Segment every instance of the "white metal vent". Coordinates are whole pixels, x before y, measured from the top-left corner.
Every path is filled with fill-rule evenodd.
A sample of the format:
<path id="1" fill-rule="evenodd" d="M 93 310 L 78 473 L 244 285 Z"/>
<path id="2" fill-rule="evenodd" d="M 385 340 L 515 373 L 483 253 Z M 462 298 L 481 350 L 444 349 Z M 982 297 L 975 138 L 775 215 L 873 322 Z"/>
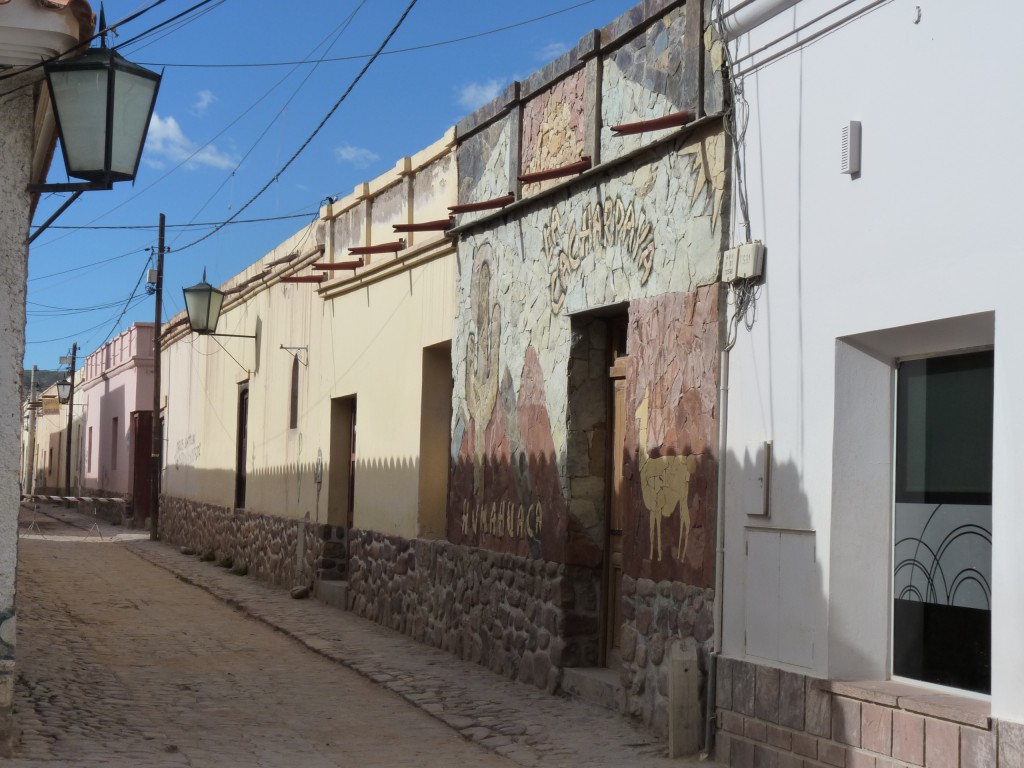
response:
<path id="1" fill-rule="evenodd" d="M 860 172 L 861 162 L 861 123 L 857 121 L 851 121 L 842 129 L 841 148 L 841 173 L 848 174 L 855 174 Z"/>

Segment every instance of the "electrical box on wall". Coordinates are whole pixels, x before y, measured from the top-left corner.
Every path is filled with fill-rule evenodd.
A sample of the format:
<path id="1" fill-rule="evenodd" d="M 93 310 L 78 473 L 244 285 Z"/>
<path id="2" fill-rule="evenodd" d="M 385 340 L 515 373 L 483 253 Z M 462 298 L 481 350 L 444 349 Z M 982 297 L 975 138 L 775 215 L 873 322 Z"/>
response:
<path id="1" fill-rule="evenodd" d="M 731 283 L 736 279 L 736 275 L 738 252 L 738 248 L 727 249 L 723 255 L 722 274 L 721 278 L 723 282 Z"/>
<path id="2" fill-rule="evenodd" d="M 724 252 L 722 266 L 722 281 L 729 283 L 739 280 L 756 279 L 762 277 L 765 249 L 761 241 L 755 241 L 737 246 Z"/>
<path id="3" fill-rule="evenodd" d="M 737 271 L 737 278 L 743 279 L 760 278 L 762 273 L 764 254 L 764 247 L 760 241 L 752 242 L 738 246 Z"/>

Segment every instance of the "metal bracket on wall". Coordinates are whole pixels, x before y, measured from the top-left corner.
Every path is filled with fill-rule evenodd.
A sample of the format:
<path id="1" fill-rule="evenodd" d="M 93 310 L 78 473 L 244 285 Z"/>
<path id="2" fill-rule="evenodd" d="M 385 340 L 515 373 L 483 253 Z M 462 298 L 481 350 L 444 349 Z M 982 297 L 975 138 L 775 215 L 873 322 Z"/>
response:
<path id="1" fill-rule="evenodd" d="M 281 343 L 280 349 L 287 351 L 295 357 L 304 366 L 308 367 L 308 346 L 286 346 Z M 305 354 L 305 360 L 303 352 Z"/>

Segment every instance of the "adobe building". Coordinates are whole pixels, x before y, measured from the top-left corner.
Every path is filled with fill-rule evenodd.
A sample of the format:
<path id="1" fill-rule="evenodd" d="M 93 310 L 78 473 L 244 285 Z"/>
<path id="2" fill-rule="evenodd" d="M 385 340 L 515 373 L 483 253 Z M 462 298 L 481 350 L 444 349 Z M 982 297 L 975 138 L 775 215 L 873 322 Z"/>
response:
<path id="1" fill-rule="evenodd" d="M 451 384 L 449 350 L 454 309 L 454 247 L 440 229 L 415 231 L 417 223 L 441 221 L 447 227 L 447 207 L 456 201 L 453 131 L 347 196 L 324 206 L 319 218 L 222 286 L 226 295 L 217 331 L 226 337 L 191 334 L 184 312 L 162 332 L 162 415 L 167 429 L 159 522 L 161 540 L 194 548 L 268 582 L 290 587 L 318 580 L 321 593 L 345 581 L 347 556 L 346 531 L 355 527 L 408 538 L 441 536 L 444 530 Z M 344 604 L 344 586 L 331 599 Z M 415 230 L 396 234 L 395 224 Z"/>
<path id="2" fill-rule="evenodd" d="M 660 735 L 687 733 L 680 751 L 696 752 L 702 741 L 714 609 L 720 319 L 719 276 L 727 207 L 723 90 L 705 35 L 704 7 L 694 2 L 644 2 L 463 121 L 437 142 L 321 210 L 321 217 L 228 282 L 217 338 L 191 334 L 183 315 L 164 328 L 161 338 L 166 457 L 159 519 L 161 538 L 277 585 L 309 584 L 324 599 L 529 685 L 578 694 L 597 688 L 604 703 L 644 722 Z"/>
<path id="3" fill-rule="evenodd" d="M 149 516 L 152 442 L 153 323 L 136 323 L 88 356 L 76 384 L 75 403 L 83 403 L 81 432 L 74 436 L 81 455 L 78 466 L 81 479 L 80 496 L 118 498 L 126 502 L 122 505 L 86 502 L 82 510 L 88 513 L 93 510 L 117 523 L 125 519 L 136 527 L 146 527 Z"/>

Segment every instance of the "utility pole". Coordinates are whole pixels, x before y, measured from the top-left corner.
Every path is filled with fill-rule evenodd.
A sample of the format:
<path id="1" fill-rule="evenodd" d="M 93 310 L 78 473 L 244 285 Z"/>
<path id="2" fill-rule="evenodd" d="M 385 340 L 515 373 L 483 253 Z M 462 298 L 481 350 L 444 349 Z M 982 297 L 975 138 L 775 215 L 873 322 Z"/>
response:
<path id="1" fill-rule="evenodd" d="M 165 215 L 161 213 L 159 219 L 159 225 L 157 263 L 157 277 L 155 285 L 154 354 L 154 366 L 153 399 L 151 431 L 152 435 L 151 469 L 150 528 L 150 539 L 154 541 L 159 540 L 159 512 L 160 478 L 162 469 L 163 431 L 160 426 L 161 394 L 161 344 L 162 314 L 162 291 L 165 245 Z"/>
<path id="2" fill-rule="evenodd" d="M 25 492 L 34 495 L 35 491 L 35 455 L 36 451 L 35 438 L 36 416 L 36 384 L 37 366 L 33 364 L 29 396 L 29 419 L 27 443 L 27 456 L 25 484 Z"/>
<path id="3" fill-rule="evenodd" d="M 70 372 L 69 376 L 70 386 L 68 401 L 68 410 L 66 444 L 65 479 L 65 496 L 71 496 L 71 465 L 72 439 L 73 412 L 75 385 L 76 356 L 77 352 L 77 341 L 72 345 Z"/>

